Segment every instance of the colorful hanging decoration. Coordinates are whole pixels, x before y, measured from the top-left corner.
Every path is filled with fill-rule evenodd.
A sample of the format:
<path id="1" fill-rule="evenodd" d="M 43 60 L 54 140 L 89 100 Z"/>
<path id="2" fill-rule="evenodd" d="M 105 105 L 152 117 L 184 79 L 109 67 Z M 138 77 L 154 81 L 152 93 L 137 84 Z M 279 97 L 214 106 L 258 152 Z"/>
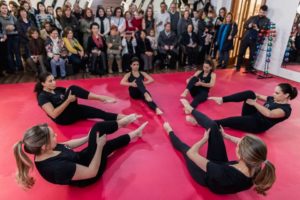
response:
<path id="1" fill-rule="evenodd" d="M 259 32 L 258 37 L 257 45 L 257 49 L 254 60 L 256 60 L 257 56 L 259 55 L 260 51 L 265 51 L 266 53 L 264 70 L 264 74 L 268 74 L 269 66 L 270 61 L 271 63 L 271 59 L 273 43 L 276 37 L 276 27 L 275 23 L 270 22 L 267 28 L 265 29 L 263 29 Z M 264 50 L 262 49 L 262 45 L 263 45 L 266 39 L 267 39 L 266 44 L 266 49 Z"/>

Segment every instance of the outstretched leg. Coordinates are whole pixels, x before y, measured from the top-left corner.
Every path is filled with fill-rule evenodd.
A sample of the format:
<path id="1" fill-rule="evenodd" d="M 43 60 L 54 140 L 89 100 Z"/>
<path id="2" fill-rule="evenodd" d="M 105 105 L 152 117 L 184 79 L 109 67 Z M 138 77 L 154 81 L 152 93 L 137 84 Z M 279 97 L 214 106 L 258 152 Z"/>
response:
<path id="1" fill-rule="evenodd" d="M 220 161 L 224 162 L 228 161 L 227 154 L 225 146 L 221 132 L 220 132 L 218 124 L 213 120 L 208 117 L 207 116 L 191 107 L 187 101 L 188 100 L 182 99 L 181 100 L 181 101 L 186 110 L 191 113 L 194 118 L 197 122 L 200 125 L 206 129 L 210 129 L 210 134 L 208 144 L 207 159 L 214 161 Z"/>
<path id="2" fill-rule="evenodd" d="M 169 137 L 174 148 L 178 150 L 183 156 L 185 160 L 187 167 L 188 170 L 193 179 L 200 184 L 204 186 L 206 186 L 206 180 L 205 182 L 206 173 L 200 168 L 191 160 L 190 160 L 186 154 L 190 147 L 186 144 L 181 141 L 175 134 L 172 129 L 169 123 L 165 122 L 164 125 L 163 125 L 166 132 L 169 136 Z"/>
<path id="3" fill-rule="evenodd" d="M 146 89 L 142 81 L 138 80 L 136 82 L 138 90 L 143 94 L 143 98 L 146 103 L 152 110 L 156 111 L 156 114 L 160 115 L 164 113 L 158 108 L 156 104 L 153 100 L 150 94 Z"/>
<path id="4" fill-rule="evenodd" d="M 195 85 L 197 81 L 198 83 L 199 79 L 198 78 L 194 76 L 195 77 L 193 77 L 189 80 L 186 88 L 182 94 L 181 93 L 181 97 L 186 97 L 189 91 L 191 91 L 191 90 Z"/>
<path id="5" fill-rule="evenodd" d="M 248 104 L 246 102 L 247 99 L 251 99 L 255 100 L 256 99 L 256 95 L 253 91 L 249 90 L 245 91 L 233 94 L 228 96 L 222 97 L 209 97 L 208 99 L 214 100 L 216 103 L 220 104 L 228 102 L 244 102 L 242 110 L 242 115 L 244 116 L 253 114 L 257 112 L 257 110 L 255 107 Z"/>

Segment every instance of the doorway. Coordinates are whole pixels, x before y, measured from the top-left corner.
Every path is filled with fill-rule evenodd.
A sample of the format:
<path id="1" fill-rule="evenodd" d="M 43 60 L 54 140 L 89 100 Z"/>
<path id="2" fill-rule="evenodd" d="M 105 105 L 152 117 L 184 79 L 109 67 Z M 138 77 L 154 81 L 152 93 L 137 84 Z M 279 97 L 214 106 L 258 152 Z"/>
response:
<path id="1" fill-rule="evenodd" d="M 241 41 L 242 38 L 245 31 L 246 30 L 242 27 L 244 26 L 244 22 L 250 17 L 257 14 L 259 10 L 260 7 L 265 4 L 267 0 L 232 0 L 231 9 L 231 10 L 233 14 L 234 20 L 237 24 L 238 28 L 238 32 L 235 38 L 234 43 L 234 48 L 230 55 L 230 64 L 235 64 L 238 54 Z M 248 49 L 245 55 L 245 59 L 249 58 L 249 51 Z"/>

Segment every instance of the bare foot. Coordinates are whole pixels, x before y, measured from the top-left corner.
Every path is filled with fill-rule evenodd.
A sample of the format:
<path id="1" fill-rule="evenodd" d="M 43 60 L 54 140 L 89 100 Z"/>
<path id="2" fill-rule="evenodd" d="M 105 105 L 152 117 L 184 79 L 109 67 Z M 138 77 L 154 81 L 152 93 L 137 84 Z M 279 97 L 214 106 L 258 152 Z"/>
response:
<path id="1" fill-rule="evenodd" d="M 214 101 L 218 104 L 220 105 L 223 104 L 223 98 L 221 97 L 208 97 L 209 100 L 213 100 Z"/>
<path id="2" fill-rule="evenodd" d="M 108 97 L 102 102 L 107 103 L 116 103 L 117 102 L 116 99 L 115 99 L 111 97 Z"/>
<path id="3" fill-rule="evenodd" d="M 185 89 L 183 93 L 182 92 L 181 97 L 185 98 L 187 96 L 188 92 L 189 91 Z"/>
<path id="4" fill-rule="evenodd" d="M 156 114 L 158 115 L 162 115 L 163 114 L 162 110 L 161 110 L 158 108 L 156 108 Z"/>
<path id="5" fill-rule="evenodd" d="M 193 125 L 197 125 L 198 124 L 195 118 L 191 116 L 186 116 L 186 121 L 192 124 Z"/>
<path id="6" fill-rule="evenodd" d="M 181 102 L 184 107 L 185 114 L 191 114 L 191 113 L 193 109 L 193 108 L 186 99 L 180 99 Z"/>
<path id="7" fill-rule="evenodd" d="M 148 121 L 147 121 L 143 123 L 140 127 L 133 131 L 129 133 L 129 135 L 131 139 L 131 140 L 137 137 L 142 137 L 142 132 L 144 128 L 145 128 L 148 123 Z"/>
<path id="8" fill-rule="evenodd" d="M 139 118 L 143 117 L 141 116 L 143 115 L 131 114 L 129 115 L 128 115 L 124 117 L 118 121 L 119 127 L 123 127 L 133 122 Z"/>
<path id="9" fill-rule="evenodd" d="M 167 134 L 169 135 L 170 132 L 173 131 L 172 128 L 168 122 L 164 122 L 163 126 Z"/>

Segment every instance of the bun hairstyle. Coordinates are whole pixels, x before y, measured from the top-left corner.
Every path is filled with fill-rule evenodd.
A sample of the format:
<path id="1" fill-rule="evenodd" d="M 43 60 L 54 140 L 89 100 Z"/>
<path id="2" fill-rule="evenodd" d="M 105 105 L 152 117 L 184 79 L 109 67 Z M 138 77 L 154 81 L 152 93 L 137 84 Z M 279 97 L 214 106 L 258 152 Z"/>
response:
<path id="1" fill-rule="evenodd" d="M 30 169 L 31 171 L 34 167 L 33 163 L 30 159 L 26 154 L 27 153 L 35 155 L 40 155 L 42 151 L 42 146 L 45 145 L 49 144 L 50 140 L 50 133 L 49 128 L 47 124 L 40 124 L 42 125 L 37 125 L 33 127 L 26 131 L 24 135 L 22 140 L 16 143 L 13 148 L 14 152 L 14 154 L 17 166 L 17 171 L 16 178 L 19 184 L 23 186 L 24 188 L 29 189 L 34 185 L 35 181 L 33 177 L 29 175 Z M 23 148 L 24 146 L 24 150 L 23 152 Z"/>
<path id="2" fill-rule="evenodd" d="M 140 61 L 138 57 L 133 57 L 130 62 L 130 66 L 133 62 L 140 62 Z"/>
<path id="3" fill-rule="evenodd" d="M 298 93 L 297 88 L 292 86 L 291 84 L 287 83 L 280 83 L 278 86 L 280 87 L 282 92 L 285 94 L 289 94 L 290 101 L 291 100 L 292 100 L 296 98 Z"/>
<path id="4" fill-rule="evenodd" d="M 43 84 L 46 80 L 48 76 L 53 75 L 49 72 L 42 72 L 39 76 L 37 81 L 35 85 L 34 92 L 38 93 L 37 94 L 37 96 L 42 92 L 43 88 L 42 82 Z"/>
<path id="5" fill-rule="evenodd" d="M 245 163 L 248 168 L 254 184 L 256 192 L 263 195 L 266 195 L 266 191 L 270 189 L 275 181 L 276 180 L 275 169 L 274 165 L 269 161 L 267 159 L 267 148 L 265 144 L 262 140 L 255 136 L 251 135 L 247 135 L 243 137 L 239 145 L 239 153 L 241 158 Z"/>

